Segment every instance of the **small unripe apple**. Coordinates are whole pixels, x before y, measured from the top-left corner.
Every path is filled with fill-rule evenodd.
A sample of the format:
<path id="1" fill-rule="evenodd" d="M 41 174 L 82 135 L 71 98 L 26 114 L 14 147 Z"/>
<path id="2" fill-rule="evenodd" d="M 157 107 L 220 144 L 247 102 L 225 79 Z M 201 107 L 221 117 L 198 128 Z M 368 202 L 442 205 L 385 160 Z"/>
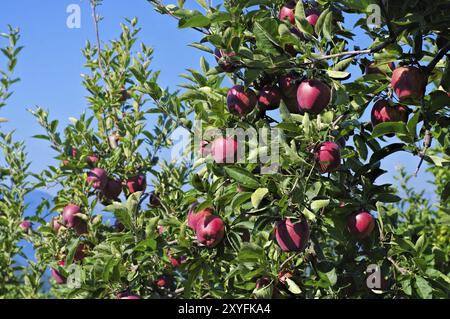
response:
<path id="1" fill-rule="evenodd" d="M 31 228 L 31 222 L 27 221 L 29 220 L 26 220 L 22 221 L 19 225 L 19 227 L 24 231 L 22 232 L 28 233 Z"/>
<path id="2" fill-rule="evenodd" d="M 324 142 L 318 145 L 314 151 L 315 159 L 321 173 L 327 173 L 335 171 L 340 167 L 341 158 L 340 153 L 340 149 L 339 145 L 333 142 L 327 141 L 329 142 Z"/>
<path id="3" fill-rule="evenodd" d="M 401 105 L 391 106 L 387 100 L 378 100 L 374 105 L 371 112 L 371 121 L 373 126 L 377 126 L 375 125 L 386 122 L 403 122 L 407 123 L 408 119 L 408 110 L 406 106 Z"/>
<path id="4" fill-rule="evenodd" d="M 65 277 L 61 274 L 54 268 L 51 269 L 51 274 L 57 284 L 65 284 L 66 282 L 66 277 Z M 62 267 L 66 266 L 64 261 L 60 261 L 59 264 Z"/>
<path id="5" fill-rule="evenodd" d="M 209 248 L 213 248 L 217 246 L 222 240 L 224 236 L 224 228 L 225 228 L 223 220 L 218 216 L 210 215 L 206 214 L 197 222 L 196 227 L 196 231 L 197 239 L 200 244 L 204 245 Z"/>
<path id="6" fill-rule="evenodd" d="M 232 61 L 229 61 L 228 57 L 229 58 L 234 57 L 236 54 L 233 52 L 226 52 L 223 50 L 219 50 L 217 47 L 214 52 L 215 58 L 219 66 L 224 72 L 231 73 L 237 70 L 239 67 L 237 64 Z"/>
<path id="7" fill-rule="evenodd" d="M 78 235 L 81 235 L 87 233 L 87 225 L 85 221 L 81 218 L 75 215 L 82 213 L 81 212 L 81 208 L 78 206 L 74 204 L 69 204 L 63 209 L 62 220 L 64 224 L 67 228 L 71 228 L 75 230 Z"/>
<path id="8" fill-rule="evenodd" d="M 304 111 L 313 114 L 319 114 L 327 107 L 330 102 L 331 96 L 331 91 L 329 87 L 321 81 L 315 79 L 303 81 L 299 86 L 297 92 L 297 100 L 299 108 Z"/>
<path id="9" fill-rule="evenodd" d="M 144 192 L 146 188 L 147 185 L 146 180 L 146 176 L 143 174 L 139 174 L 139 175 L 132 177 L 127 180 L 127 186 L 129 190 L 130 193 L 132 194 L 136 192 Z"/>
<path id="10" fill-rule="evenodd" d="M 426 77 L 424 73 L 418 68 L 414 67 L 406 67 L 405 66 L 396 68 L 393 72 L 391 82 L 392 87 L 396 95 L 400 101 L 413 100 L 417 100 L 424 96 L 426 85 Z"/>
<path id="11" fill-rule="evenodd" d="M 99 190 L 103 190 L 105 187 L 108 181 L 107 174 L 105 170 L 101 168 L 93 168 L 88 174 L 86 179 L 88 184 L 92 185 L 93 188 Z"/>
<path id="12" fill-rule="evenodd" d="M 278 17 L 281 21 L 287 20 L 288 21 L 293 25 L 295 25 L 295 8 L 296 4 L 295 1 L 290 1 L 287 3 L 280 9 Z"/>
<path id="13" fill-rule="evenodd" d="M 294 224 L 289 217 L 277 223 L 275 229 L 275 234 L 276 240 L 278 244 L 282 250 L 287 252 L 292 251 L 303 251 L 306 247 L 308 243 L 310 234 L 308 222 L 304 219 Z"/>
<path id="14" fill-rule="evenodd" d="M 219 137 L 212 142 L 211 151 L 213 159 L 216 163 L 233 163 L 237 160 L 235 158 L 237 153 L 238 147 L 238 143 L 234 138 L 230 137 L 225 138 L 223 137 Z"/>
<path id="15" fill-rule="evenodd" d="M 236 85 L 229 90 L 227 94 L 227 106 L 230 113 L 241 116 L 244 116 L 252 112 L 257 102 L 257 98 L 255 92 L 249 88 L 245 89 L 245 87 L 241 85 Z"/>
<path id="16" fill-rule="evenodd" d="M 362 210 L 354 213 L 349 216 L 347 220 L 347 227 L 349 232 L 356 237 L 361 239 L 369 236 L 372 232 L 375 226 L 375 220 L 371 214 L 366 211 Z"/>
<path id="17" fill-rule="evenodd" d="M 307 9 L 309 10 L 305 10 L 305 13 L 306 19 L 310 25 L 315 26 L 318 20 L 321 13 L 319 10 L 315 9 Z"/>
<path id="18" fill-rule="evenodd" d="M 281 92 L 279 88 L 275 86 L 271 86 L 267 85 L 262 88 L 259 92 L 258 97 L 258 104 L 262 110 L 274 110 L 279 107 L 281 99 Z"/>
<path id="19" fill-rule="evenodd" d="M 122 181 L 120 180 L 116 180 L 109 178 L 108 179 L 107 183 L 102 193 L 107 199 L 111 200 L 115 200 L 118 198 L 122 191 Z"/>
<path id="20" fill-rule="evenodd" d="M 214 209 L 210 208 L 206 208 L 196 213 L 195 208 L 198 204 L 199 203 L 195 203 L 191 205 L 191 206 L 188 213 L 188 225 L 191 229 L 196 230 L 197 223 L 205 216 L 210 215 L 212 215 Z"/>

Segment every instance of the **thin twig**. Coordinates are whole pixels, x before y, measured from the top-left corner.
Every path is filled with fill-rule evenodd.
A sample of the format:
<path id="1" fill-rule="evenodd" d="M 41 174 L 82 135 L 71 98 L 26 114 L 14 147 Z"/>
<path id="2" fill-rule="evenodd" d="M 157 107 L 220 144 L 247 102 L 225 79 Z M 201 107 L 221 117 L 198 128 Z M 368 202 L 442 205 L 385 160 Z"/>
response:
<path id="1" fill-rule="evenodd" d="M 94 21 L 94 25 L 96 37 L 97 46 L 98 52 L 97 51 L 98 59 L 98 64 L 103 77 L 104 79 L 106 74 L 101 61 L 101 44 L 99 32 L 99 21 L 96 10 L 97 3 L 96 5 L 96 0 L 91 0 L 90 3 L 91 4 L 92 16 Z"/>

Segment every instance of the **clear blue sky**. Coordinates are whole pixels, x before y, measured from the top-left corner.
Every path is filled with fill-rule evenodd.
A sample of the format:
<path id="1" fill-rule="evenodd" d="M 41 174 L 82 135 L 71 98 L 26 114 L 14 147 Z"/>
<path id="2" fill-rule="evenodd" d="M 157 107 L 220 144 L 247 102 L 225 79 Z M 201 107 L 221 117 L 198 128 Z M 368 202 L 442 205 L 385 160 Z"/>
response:
<path id="1" fill-rule="evenodd" d="M 25 48 L 20 55 L 16 75 L 22 80 L 12 88 L 15 92 L 8 104 L 2 111 L 1 116 L 8 118 L 10 122 L 2 126 L 2 130 L 17 129 L 16 138 L 25 140 L 32 165 L 31 170 L 38 171 L 56 162 L 53 158 L 56 154 L 48 147 L 47 141 L 32 139 L 30 136 L 43 133 L 33 116 L 25 110 L 38 105 L 49 110 L 52 119 L 59 119 L 61 127 L 69 123 L 68 117 L 77 117 L 87 107 L 85 99 L 87 93 L 82 86 L 80 74 L 86 71 L 83 69 L 84 59 L 80 53 L 87 39 L 94 41 L 94 32 L 88 0 L 44 0 L 40 1 L 18 0 L 2 1 L 0 13 L 0 30 L 6 30 L 6 25 L 10 24 L 21 28 L 21 43 Z M 186 45 L 199 39 L 199 33 L 189 30 L 178 30 L 176 22 L 168 16 L 163 16 L 155 12 L 146 0 L 104 0 L 98 11 L 104 18 L 100 27 L 101 37 L 103 41 L 115 38 L 120 32 L 119 23 L 123 22 L 125 17 L 131 18 L 137 16 L 142 29 L 140 40 L 155 49 L 153 69 L 161 70 L 160 84 L 175 89 L 177 84 L 186 82 L 177 76 L 189 67 L 198 68 L 198 62 L 202 52 Z M 396 165 L 404 165 L 410 173 L 414 171 L 419 159 L 404 153 L 397 153 L 383 161 L 383 167 L 393 173 L 383 178 L 378 182 L 391 182 Z M 78 4 L 81 8 L 82 21 L 80 29 L 69 29 L 66 25 L 67 14 L 66 9 L 69 4 Z M 419 177 L 413 183 L 420 189 L 428 189 L 431 196 L 433 190 L 426 183 L 429 177 L 423 168 Z M 371 43 L 359 31 L 355 30 L 358 38 L 357 44 L 361 47 L 365 47 Z M 353 79 L 360 75 L 359 70 L 352 68 Z M 196 6 L 194 0 L 186 0 L 186 6 Z M 351 26 L 356 20 L 351 17 L 346 25 Z"/>

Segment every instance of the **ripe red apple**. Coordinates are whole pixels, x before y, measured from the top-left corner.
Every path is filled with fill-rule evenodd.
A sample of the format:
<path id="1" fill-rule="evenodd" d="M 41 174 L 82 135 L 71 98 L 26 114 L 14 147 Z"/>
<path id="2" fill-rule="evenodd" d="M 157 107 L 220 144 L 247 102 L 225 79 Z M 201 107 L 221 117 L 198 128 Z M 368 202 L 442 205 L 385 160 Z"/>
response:
<path id="1" fill-rule="evenodd" d="M 212 142 L 211 151 L 213 159 L 216 163 L 233 163 L 237 160 L 235 158 L 237 153 L 238 147 L 238 143 L 234 138 L 230 137 L 225 138 L 223 137 L 219 137 Z"/>
<path id="2" fill-rule="evenodd" d="M 125 293 L 121 293 L 118 295 L 118 299 L 128 299 L 133 300 L 131 299 L 136 300 L 141 299 L 143 298 L 138 295 L 132 294 L 128 292 L 123 292 Z"/>
<path id="3" fill-rule="evenodd" d="M 173 268 L 177 268 L 178 267 L 186 262 L 186 256 L 173 257 L 170 253 L 169 251 L 168 255 L 170 262 Z"/>
<path id="4" fill-rule="evenodd" d="M 371 120 L 373 127 L 380 123 L 387 122 L 403 122 L 407 123 L 408 119 L 408 110 L 406 106 L 401 105 L 391 106 L 387 100 L 378 100 L 374 105 L 371 112 Z"/>
<path id="5" fill-rule="evenodd" d="M 28 233 L 31 228 L 31 223 L 29 221 L 25 220 L 21 222 L 19 226 L 23 231 L 23 232 Z"/>
<path id="6" fill-rule="evenodd" d="M 278 244 L 282 250 L 287 252 L 292 251 L 303 251 L 306 247 L 309 240 L 310 232 L 308 223 L 305 218 L 295 224 L 288 218 L 277 223 L 275 229 L 275 234 L 276 240 Z"/>
<path id="7" fill-rule="evenodd" d="M 318 20 L 321 13 L 319 10 L 315 9 L 307 9 L 309 10 L 305 10 L 305 13 L 306 19 L 310 25 L 315 26 Z"/>
<path id="8" fill-rule="evenodd" d="M 375 226 L 375 220 L 371 214 L 365 210 L 361 210 L 354 213 L 349 216 L 347 220 L 347 227 L 349 232 L 353 235 L 359 238 L 365 238 L 371 234 Z"/>
<path id="9" fill-rule="evenodd" d="M 94 189 L 103 190 L 105 187 L 108 181 L 107 174 L 105 170 L 101 168 L 94 168 L 88 173 L 87 178 L 87 183 L 91 185 Z"/>
<path id="10" fill-rule="evenodd" d="M 237 70 L 239 67 L 237 64 L 232 61 L 228 59 L 237 55 L 233 52 L 227 52 L 223 50 L 219 50 L 217 47 L 214 52 L 215 58 L 219 66 L 224 72 L 231 73 Z"/>
<path id="11" fill-rule="evenodd" d="M 278 279 L 280 283 L 285 284 L 287 280 L 287 279 L 291 279 L 293 276 L 292 272 L 288 271 L 282 271 L 278 273 Z"/>
<path id="12" fill-rule="evenodd" d="M 102 193 L 107 199 L 111 200 L 115 200 L 118 198 L 122 191 L 122 181 L 120 180 L 116 180 L 109 178 L 108 179 L 107 183 Z"/>
<path id="13" fill-rule="evenodd" d="M 280 9 L 278 17 L 281 21 L 287 20 L 292 24 L 294 25 L 295 23 L 295 8 L 296 4 L 295 1 L 290 1 L 287 3 Z"/>
<path id="14" fill-rule="evenodd" d="M 164 233 L 164 226 L 162 225 L 158 225 L 158 234 L 161 235 Z"/>
<path id="15" fill-rule="evenodd" d="M 74 204 L 68 204 L 63 210 L 62 219 L 63 223 L 67 228 L 71 228 L 75 230 L 78 235 L 81 235 L 87 233 L 87 223 L 81 218 L 75 215 L 81 213 L 81 208 L 78 206 Z"/>
<path id="16" fill-rule="evenodd" d="M 92 167 L 96 165 L 96 164 L 99 160 L 99 156 L 94 154 L 92 155 L 87 156 L 86 161 L 88 165 Z"/>
<path id="17" fill-rule="evenodd" d="M 191 206 L 188 213 L 188 225 L 191 229 L 196 230 L 197 223 L 205 216 L 212 215 L 214 209 L 210 208 L 206 208 L 196 213 L 195 212 L 195 208 L 198 204 L 199 203 L 195 203 L 191 205 Z"/>
<path id="18" fill-rule="evenodd" d="M 146 188 L 147 185 L 146 180 L 146 176 L 143 174 L 139 174 L 139 175 L 132 177 L 127 180 L 127 186 L 129 190 L 130 193 L 132 194 L 139 191 L 144 192 Z"/>
<path id="19" fill-rule="evenodd" d="M 61 227 L 61 223 L 59 219 L 54 217 L 51 222 L 51 226 L 54 232 L 57 233 L 58 233 Z"/>
<path id="20" fill-rule="evenodd" d="M 54 268 L 51 269 L 51 274 L 57 284 L 65 284 L 66 282 L 66 278 L 61 274 Z M 59 264 L 62 267 L 66 266 L 64 261 L 60 261 Z"/>
<path id="21" fill-rule="evenodd" d="M 213 248 L 217 246 L 222 240 L 224 236 L 224 223 L 222 219 L 218 216 L 210 215 L 206 214 L 197 222 L 196 227 L 196 233 L 198 242 L 204 245 L 209 248 Z"/>
<path id="22" fill-rule="evenodd" d="M 284 75 L 280 77 L 279 81 L 279 85 L 282 93 L 284 97 L 291 98 L 296 98 L 297 91 L 298 89 L 297 78 L 293 75 L 287 74 L 289 75 Z"/>
<path id="23" fill-rule="evenodd" d="M 392 87 L 396 95 L 400 101 L 413 100 L 418 100 L 424 95 L 426 86 L 426 77 L 422 71 L 418 68 L 409 66 L 408 68 L 404 66 L 396 68 L 393 72 L 391 82 Z"/>
<path id="24" fill-rule="evenodd" d="M 230 113 L 241 116 L 244 116 L 250 113 L 254 108 L 257 102 L 257 98 L 255 92 L 249 88 L 245 89 L 245 87 L 241 85 L 236 85 L 229 90 L 227 94 L 227 106 Z"/>
<path id="25" fill-rule="evenodd" d="M 299 108 L 304 111 L 310 113 L 314 114 L 318 114 L 322 112 L 328 105 L 330 101 L 331 97 L 331 91 L 329 87 L 321 81 L 313 79 L 304 81 L 299 85 L 297 92 L 297 100 Z"/>
<path id="26" fill-rule="evenodd" d="M 151 192 L 149 198 L 149 203 L 151 207 L 160 207 L 161 205 L 160 199 L 159 198 L 156 194 L 155 192 Z"/>
<path id="27" fill-rule="evenodd" d="M 314 152 L 315 159 L 321 173 L 327 173 L 335 171 L 340 167 L 341 158 L 340 153 L 340 149 L 339 145 L 333 142 L 328 141 L 322 143 L 317 146 Z"/>
<path id="28" fill-rule="evenodd" d="M 164 275 L 160 275 L 162 276 L 159 276 L 155 282 L 156 285 L 160 288 L 165 288 L 167 286 L 168 282 L 168 277 Z"/>
<path id="29" fill-rule="evenodd" d="M 281 99 L 281 92 L 279 88 L 275 86 L 272 86 L 266 85 L 259 91 L 258 98 L 258 104 L 260 108 L 266 111 L 267 110 L 274 110 L 279 107 L 279 106 Z"/>

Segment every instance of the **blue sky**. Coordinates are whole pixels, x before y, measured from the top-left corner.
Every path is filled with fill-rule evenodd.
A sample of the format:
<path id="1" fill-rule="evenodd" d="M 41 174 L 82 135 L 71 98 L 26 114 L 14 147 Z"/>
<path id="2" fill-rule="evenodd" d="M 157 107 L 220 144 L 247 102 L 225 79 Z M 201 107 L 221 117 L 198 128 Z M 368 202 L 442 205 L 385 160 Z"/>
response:
<path id="1" fill-rule="evenodd" d="M 26 141 L 29 158 L 32 162 L 31 170 L 38 172 L 50 164 L 57 164 L 53 158 L 56 154 L 49 148 L 46 141 L 30 138 L 36 134 L 44 133 L 33 117 L 26 109 L 40 106 L 49 110 L 52 119 L 59 119 L 62 127 L 69 122 L 68 117 L 77 117 L 87 107 L 85 97 L 87 93 L 82 86 L 80 74 L 86 71 L 83 67 L 84 61 L 81 52 L 86 40 L 94 41 L 94 32 L 88 0 L 47 0 L 43 1 L 13 0 L 2 1 L 0 15 L 0 30 L 5 31 L 7 23 L 21 28 L 21 44 L 25 46 L 19 58 L 16 74 L 22 80 L 13 87 L 14 93 L 8 104 L 2 111 L 1 116 L 8 118 L 10 122 L 2 126 L 2 131 L 16 129 L 16 138 Z M 176 21 L 167 16 L 163 16 L 155 12 L 146 0 L 104 0 L 98 11 L 104 18 L 100 26 L 101 37 L 103 42 L 116 37 L 120 31 L 119 23 L 123 22 L 126 17 L 131 18 L 137 16 L 141 27 L 140 40 L 155 49 L 153 69 L 161 71 L 160 86 L 176 89 L 176 85 L 186 81 L 177 76 L 189 67 L 198 68 L 199 57 L 204 53 L 186 45 L 201 38 L 197 32 L 190 30 L 178 30 Z M 396 153 L 383 162 L 383 167 L 389 171 L 389 175 L 381 178 L 378 182 L 392 182 L 396 165 L 404 165 L 409 173 L 414 171 L 419 159 L 405 153 Z M 80 4 L 82 20 L 80 29 L 69 29 L 65 24 L 69 14 L 65 11 L 70 4 Z M 419 178 L 411 180 L 418 189 L 428 189 L 428 195 L 432 196 L 432 188 L 425 182 L 430 179 L 423 166 Z M 358 38 L 357 44 L 361 47 L 366 47 L 371 43 L 359 31 L 355 30 Z M 353 79 L 361 74 L 358 69 L 352 67 Z M 196 5 L 194 0 L 187 0 L 186 5 L 191 7 Z M 356 18 L 350 18 L 347 26 L 352 26 Z M 369 119 L 366 114 L 363 119 Z"/>

